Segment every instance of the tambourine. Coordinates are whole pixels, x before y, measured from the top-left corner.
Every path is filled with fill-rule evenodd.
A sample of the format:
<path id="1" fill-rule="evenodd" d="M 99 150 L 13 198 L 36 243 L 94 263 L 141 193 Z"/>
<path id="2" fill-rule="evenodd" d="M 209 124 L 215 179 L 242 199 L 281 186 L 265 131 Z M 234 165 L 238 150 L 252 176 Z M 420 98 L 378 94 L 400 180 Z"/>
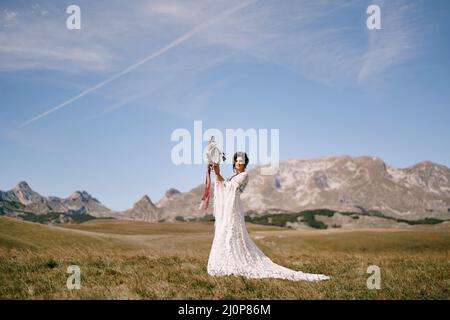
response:
<path id="1" fill-rule="evenodd" d="M 226 160 L 225 153 L 221 152 L 216 143 L 214 136 L 212 136 L 206 148 L 206 155 L 208 163 L 206 167 L 205 192 L 204 191 L 201 202 L 199 206 L 199 210 L 207 210 L 209 205 L 210 195 L 211 181 L 210 174 L 215 164 L 219 164 L 222 159 L 223 163 Z"/>
<path id="2" fill-rule="evenodd" d="M 214 136 L 212 136 L 207 146 L 206 150 L 206 154 L 207 160 L 210 166 L 212 166 L 215 164 L 219 164 L 221 160 L 224 162 L 226 161 L 225 153 L 222 152 L 218 147 L 215 141 L 215 140 Z"/>

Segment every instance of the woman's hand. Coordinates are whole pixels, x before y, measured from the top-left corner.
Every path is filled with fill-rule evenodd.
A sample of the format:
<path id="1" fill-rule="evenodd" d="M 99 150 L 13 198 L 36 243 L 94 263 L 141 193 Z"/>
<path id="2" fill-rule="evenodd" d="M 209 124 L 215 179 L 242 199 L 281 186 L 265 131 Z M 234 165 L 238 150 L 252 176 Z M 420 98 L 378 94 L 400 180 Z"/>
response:
<path id="1" fill-rule="evenodd" d="M 220 182 L 224 181 L 224 179 L 220 174 L 220 169 L 219 164 L 214 164 L 213 167 L 214 171 L 216 175 L 216 179 Z"/>

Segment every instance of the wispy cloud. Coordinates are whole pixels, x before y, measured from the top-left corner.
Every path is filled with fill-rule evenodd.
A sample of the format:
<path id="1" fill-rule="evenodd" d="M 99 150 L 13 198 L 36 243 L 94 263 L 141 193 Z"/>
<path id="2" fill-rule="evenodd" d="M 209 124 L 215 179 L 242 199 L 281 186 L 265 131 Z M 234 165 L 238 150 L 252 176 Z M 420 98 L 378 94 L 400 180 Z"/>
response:
<path id="1" fill-rule="evenodd" d="M 101 45 L 97 42 L 71 34 L 65 28 L 65 16 L 57 11 L 50 12 L 35 5 L 19 12 L 6 9 L 0 12 L 0 71 L 33 70 L 51 70 L 75 72 L 105 70 L 114 57 L 111 51 L 105 46 Z"/>
<path id="2" fill-rule="evenodd" d="M 383 73 L 391 67 L 400 64 L 413 58 L 418 54 L 420 50 L 421 42 L 418 36 L 424 28 L 424 24 L 420 22 L 421 16 L 419 6 L 420 2 L 410 2 L 404 3 L 400 2 L 379 2 L 382 9 L 382 30 L 367 31 L 368 41 L 367 51 L 363 54 L 360 65 L 358 76 L 358 80 L 361 82 L 373 76 Z"/>
<path id="3" fill-rule="evenodd" d="M 19 16 L 18 12 L 6 9 L 5 9 L 1 12 L 0 13 L 0 25 L 4 27 L 10 27 L 16 24 L 17 22 L 18 14 Z"/>
<path id="4" fill-rule="evenodd" d="M 101 112 L 90 117 L 89 120 L 98 119 L 133 103 L 141 101 L 144 99 L 151 100 L 148 103 L 156 109 L 179 115 L 187 114 L 200 107 L 195 105 L 197 103 L 204 106 L 210 95 L 225 84 L 223 80 L 216 83 L 200 84 L 192 80 L 201 77 L 202 72 L 219 65 L 234 57 L 237 53 L 236 52 L 219 54 L 213 59 L 207 59 L 202 63 L 186 66 L 177 65 L 176 63 L 159 71 L 158 81 L 153 81 L 149 83 L 148 81 L 137 81 L 132 93 L 127 88 L 120 94 L 121 98 L 111 105 L 105 108 Z M 183 108 L 184 112 L 178 112 L 180 103 L 178 98 L 183 96 Z M 202 88 L 199 93 L 197 88 Z"/>
<path id="5" fill-rule="evenodd" d="M 340 2 L 324 0 L 282 1 L 259 1 L 247 8 L 252 2 L 216 0 L 208 1 L 157 0 L 143 3 L 130 1 L 125 11 L 121 1 L 111 0 L 107 11 L 100 5 L 80 0 L 84 19 L 82 32 L 73 34 L 60 25 L 66 16 L 65 12 L 48 2 L 32 9 L 35 16 L 38 12 L 46 17 L 33 18 L 31 13 L 6 9 L 0 15 L 0 22 L 9 19 L 15 23 L 0 29 L 0 70 L 52 69 L 67 72 L 79 72 L 107 76 L 105 80 L 69 99 L 24 122 L 21 126 L 27 126 L 71 104 L 79 99 L 100 89 L 113 91 L 112 83 L 134 70 L 133 77 L 121 79 L 123 94 L 101 114 L 105 115 L 141 99 L 153 99 L 166 100 L 162 96 L 172 93 L 182 79 L 188 88 L 189 77 L 195 77 L 209 66 L 227 63 L 229 54 L 235 59 L 252 57 L 262 62 L 282 66 L 303 76 L 328 85 L 351 83 L 363 84 L 395 66 L 415 57 L 421 34 L 418 30 L 420 23 L 416 6 L 402 0 L 394 2 L 377 2 L 382 8 L 382 30 L 370 31 L 365 27 L 366 7 L 359 1 Z M 353 20 L 336 18 L 351 14 Z M 157 87 L 159 92 L 149 89 L 149 85 Z M 185 102 L 185 98 L 180 92 L 179 101 Z M 202 89 L 189 86 L 200 94 Z M 152 54 L 144 56 L 151 48 Z M 129 66 L 129 61 L 139 61 Z"/>
<path id="6" fill-rule="evenodd" d="M 146 63 L 154 59 L 191 38 L 196 34 L 207 27 L 214 25 L 215 22 L 225 18 L 230 15 L 252 4 L 255 0 L 244 2 L 236 6 L 234 6 L 198 25 L 180 37 L 176 39 L 160 49 L 141 60 L 126 68 L 120 72 L 86 90 L 66 101 L 38 115 L 23 123 L 20 127 L 25 127 L 38 120 L 43 118 L 56 111 L 63 108 L 84 96 L 104 86 L 125 75 Z"/>

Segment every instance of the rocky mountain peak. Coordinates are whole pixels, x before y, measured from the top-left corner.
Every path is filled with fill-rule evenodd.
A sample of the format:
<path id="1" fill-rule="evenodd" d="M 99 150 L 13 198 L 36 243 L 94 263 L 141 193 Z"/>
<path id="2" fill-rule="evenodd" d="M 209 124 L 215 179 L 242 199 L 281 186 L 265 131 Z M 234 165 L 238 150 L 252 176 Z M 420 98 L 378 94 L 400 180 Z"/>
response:
<path id="1" fill-rule="evenodd" d="M 304 210 L 327 208 L 340 211 L 350 211 L 375 210 L 389 216 L 413 219 L 429 217 L 448 218 L 450 210 L 450 168 L 426 160 L 411 167 L 401 169 L 389 166 L 381 158 L 374 156 L 358 156 L 354 157 L 346 156 L 331 156 L 314 159 L 293 159 L 280 161 L 280 171 L 274 176 L 261 176 L 258 166 L 249 170 L 250 179 L 246 189 L 241 198 L 244 210 L 260 213 L 266 212 L 272 208 L 279 208 L 286 211 L 298 212 Z M 199 187 L 183 193 L 174 199 L 165 196 L 158 204 L 164 211 L 165 217 L 187 216 L 203 215 L 197 210 L 199 200 L 204 190 L 204 184 Z"/>
<path id="2" fill-rule="evenodd" d="M 397 168 L 387 165 L 380 157 L 364 156 L 330 156 L 316 159 L 293 159 L 281 161 L 279 170 L 275 176 L 262 176 L 258 167 L 248 170 L 250 178 L 247 188 L 241 197 L 244 210 L 260 214 L 276 208 L 289 212 L 326 208 L 345 212 L 376 210 L 388 216 L 409 219 L 422 219 L 427 217 L 448 219 L 450 215 L 450 168 L 427 160 L 405 168 Z M 22 181 L 9 191 L 0 193 L 0 200 L 19 202 L 38 214 L 52 212 L 84 212 L 99 217 L 111 216 L 120 219 L 154 222 L 162 220 L 174 220 L 177 216 L 192 217 L 205 215 L 204 211 L 197 209 L 205 187 L 203 183 L 185 193 L 171 187 L 156 204 L 145 194 L 131 209 L 120 212 L 113 212 L 107 208 L 85 191 L 76 191 L 67 198 L 43 197 L 33 191 L 26 182 Z M 208 213 L 213 213 L 212 201 Z"/>
<path id="3" fill-rule="evenodd" d="M 96 198 L 92 197 L 88 192 L 84 191 L 74 191 L 69 197 L 70 200 L 80 200 L 84 202 L 87 202 L 91 200 L 97 202 L 99 202 Z"/>
<path id="4" fill-rule="evenodd" d="M 16 202 L 26 206 L 28 210 L 36 214 L 46 214 L 50 212 L 69 213 L 88 213 L 91 215 L 101 217 L 110 215 L 111 210 L 104 206 L 95 198 L 85 191 L 76 191 L 66 198 L 61 198 L 53 196 L 45 197 L 34 191 L 33 191 L 26 181 L 22 181 L 9 191 L 6 192 L 0 191 L 0 200 Z"/>
<path id="5" fill-rule="evenodd" d="M 165 196 L 169 198 L 175 197 L 176 196 L 181 195 L 181 192 L 178 190 L 174 188 L 172 188 L 168 189 L 165 193 Z"/>
<path id="6" fill-rule="evenodd" d="M 408 169 L 411 171 L 422 171 L 431 172 L 435 171 L 440 172 L 445 172 L 449 170 L 447 167 L 433 162 L 431 161 L 426 160 L 417 163 Z"/>
<path id="7" fill-rule="evenodd" d="M 134 204 L 132 208 L 123 212 L 119 213 L 119 215 L 122 219 L 131 220 L 145 221 L 150 222 L 154 222 L 158 221 L 161 217 L 162 212 L 161 209 L 156 206 L 147 195 L 144 195 L 139 201 Z"/>
<path id="8" fill-rule="evenodd" d="M 149 195 L 144 195 L 140 200 L 135 203 L 134 204 L 131 210 L 139 211 L 144 212 L 152 212 L 158 210 L 158 208 L 151 200 L 148 196 Z"/>
<path id="9" fill-rule="evenodd" d="M 8 198 L 11 200 L 19 202 L 26 205 L 32 203 L 40 203 L 44 201 L 46 199 L 39 194 L 33 191 L 26 181 L 21 181 L 12 189 L 8 192 Z"/>
<path id="10" fill-rule="evenodd" d="M 142 204 L 146 205 L 155 206 L 151 200 L 148 196 L 149 195 L 144 195 L 136 204 L 135 202 L 135 206 L 137 204 Z"/>
<path id="11" fill-rule="evenodd" d="M 28 192 L 32 192 L 32 190 L 31 188 L 26 181 L 22 181 L 18 183 L 11 191 L 15 192 L 20 191 Z"/>

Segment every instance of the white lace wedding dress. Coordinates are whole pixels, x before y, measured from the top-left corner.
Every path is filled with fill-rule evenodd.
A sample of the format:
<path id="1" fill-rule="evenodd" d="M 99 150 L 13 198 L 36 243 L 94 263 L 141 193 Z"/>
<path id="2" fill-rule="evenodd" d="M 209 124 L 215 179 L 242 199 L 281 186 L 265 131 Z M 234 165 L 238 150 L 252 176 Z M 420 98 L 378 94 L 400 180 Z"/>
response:
<path id="1" fill-rule="evenodd" d="M 241 275 L 250 278 L 278 278 L 292 280 L 302 280 L 311 281 L 326 280 L 330 277 L 319 274 L 313 274 L 292 270 L 274 263 L 259 249 L 250 237 L 246 228 L 240 197 L 248 181 L 248 175 L 246 171 L 242 173 L 232 176 L 221 182 L 215 181 L 214 198 L 215 234 L 208 262 L 207 270 L 209 274 L 213 276 L 234 275 Z"/>

